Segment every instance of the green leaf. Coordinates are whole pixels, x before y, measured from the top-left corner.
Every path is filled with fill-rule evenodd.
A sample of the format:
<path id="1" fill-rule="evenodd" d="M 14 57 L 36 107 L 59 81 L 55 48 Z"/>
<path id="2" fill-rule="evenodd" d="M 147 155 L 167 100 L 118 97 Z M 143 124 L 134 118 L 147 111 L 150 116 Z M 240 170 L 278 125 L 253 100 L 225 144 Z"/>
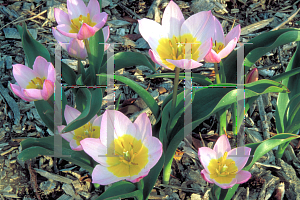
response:
<path id="1" fill-rule="evenodd" d="M 51 61 L 49 52 L 48 51 L 43 45 L 35 40 L 28 31 L 25 23 L 23 23 L 23 27 L 16 25 L 17 28 L 19 33 L 22 40 L 22 44 L 27 61 L 30 68 L 32 69 L 36 57 L 40 56 L 44 58 L 49 62 Z"/>
<path id="2" fill-rule="evenodd" d="M 191 76 L 192 80 L 192 81 L 204 86 L 211 85 L 212 83 L 209 78 L 206 77 L 206 76 L 194 73 L 193 72 Z M 173 73 L 162 73 L 160 74 L 155 74 L 147 76 L 147 78 L 175 78 L 175 74 Z M 180 73 L 179 75 L 179 79 L 184 80 L 185 78 L 185 73 Z"/>
<path id="3" fill-rule="evenodd" d="M 157 103 L 149 93 L 142 87 L 135 82 L 127 78 L 122 76 L 114 75 L 114 78 L 112 75 L 111 78 L 112 78 L 123 83 L 127 85 L 135 91 L 144 101 L 150 109 L 154 115 L 156 119 L 158 118 L 159 114 L 159 107 Z M 104 74 L 98 74 L 98 76 L 102 77 L 106 77 L 108 75 Z"/>
<path id="4" fill-rule="evenodd" d="M 80 88 L 80 89 L 84 94 L 87 99 L 86 100 L 87 103 L 84 109 L 79 116 L 65 127 L 62 131 L 63 132 L 68 132 L 76 129 L 82 126 L 91 120 L 98 112 L 101 108 L 102 96 L 102 92 L 100 88 L 97 88 L 93 90 L 90 90 L 86 88 Z M 75 97 L 78 98 L 78 96 Z"/>
<path id="5" fill-rule="evenodd" d="M 104 51 L 104 37 L 102 29 L 100 29 L 100 30 L 96 32 L 94 36 L 90 37 L 89 42 L 91 53 L 91 55 L 89 55 L 89 60 L 90 66 L 92 70 L 90 71 L 92 76 L 96 76 L 94 75 L 100 73 L 100 69 L 103 57 Z M 94 67 L 94 71 L 93 69 Z"/>
<path id="6" fill-rule="evenodd" d="M 34 101 L 35 107 L 37 109 L 38 113 L 42 120 L 51 131 L 54 132 L 54 111 L 52 107 L 51 107 L 47 101 L 41 100 L 37 100 L 39 101 Z M 44 113 L 47 113 L 46 112 L 51 113 L 53 113 L 49 115 Z M 53 94 L 52 97 L 54 96 Z"/>

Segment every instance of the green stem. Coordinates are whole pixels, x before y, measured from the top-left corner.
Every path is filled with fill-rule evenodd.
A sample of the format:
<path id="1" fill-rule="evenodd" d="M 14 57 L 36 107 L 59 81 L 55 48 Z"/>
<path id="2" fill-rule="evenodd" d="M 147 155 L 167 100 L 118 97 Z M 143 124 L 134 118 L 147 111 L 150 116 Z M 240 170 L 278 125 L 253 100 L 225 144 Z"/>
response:
<path id="1" fill-rule="evenodd" d="M 80 66 L 81 62 L 81 59 L 78 58 L 77 61 L 78 61 L 77 66 L 78 74 L 81 74 L 81 64 Z"/>
<path id="2" fill-rule="evenodd" d="M 92 54 L 91 53 L 88 39 L 85 39 L 84 42 L 87 52 L 88 55 Z"/>
<path id="3" fill-rule="evenodd" d="M 171 111 L 173 111 L 174 110 L 176 106 L 177 94 L 178 87 L 179 77 L 180 69 L 181 68 L 175 67 L 175 76 L 173 90 L 172 103 L 172 107 Z"/>
<path id="4" fill-rule="evenodd" d="M 47 101 L 52 108 L 53 109 L 54 109 L 54 105 L 52 101 L 51 102 L 50 97 Z"/>
<path id="5" fill-rule="evenodd" d="M 142 178 L 137 184 L 137 189 L 139 190 L 143 190 L 144 186 L 144 182 Z"/>
<path id="6" fill-rule="evenodd" d="M 220 129 L 219 132 L 219 136 L 224 135 L 226 130 L 226 122 L 227 120 L 226 115 L 226 111 L 227 111 L 225 108 L 223 111 L 222 109 L 219 113 L 218 111 L 219 117 L 219 123 L 220 127 L 219 125 Z"/>
<path id="7" fill-rule="evenodd" d="M 218 67 L 218 63 L 214 63 L 215 72 L 216 82 L 218 84 L 220 84 L 221 83 L 219 73 Z"/>
<path id="8" fill-rule="evenodd" d="M 168 162 L 169 163 L 165 163 L 163 170 L 163 184 L 169 184 L 170 176 L 172 170 L 171 168 L 173 160 L 173 158 L 175 154 L 175 151 L 173 155 L 171 158 Z"/>
<path id="9" fill-rule="evenodd" d="M 234 102 L 231 107 L 232 109 L 232 126 L 233 134 L 236 135 L 237 135 L 238 130 L 237 129 L 237 102 Z"/>
<path id="10" fill-rule="evenodd" d="M 278 146 L 278 150 L 276 152 L 276 158 L 282 158 L 283 155 L 285 150 L 287 147 L 289 143 L 289 142 L 285 143 L 284 143 Z"/>

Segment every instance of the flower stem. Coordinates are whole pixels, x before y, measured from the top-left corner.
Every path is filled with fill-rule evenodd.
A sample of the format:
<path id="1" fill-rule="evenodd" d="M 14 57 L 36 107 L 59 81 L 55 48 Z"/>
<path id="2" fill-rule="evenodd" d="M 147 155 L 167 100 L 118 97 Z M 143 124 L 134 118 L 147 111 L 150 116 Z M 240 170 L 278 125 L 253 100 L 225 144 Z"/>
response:
<path id="1" fill-rule="evenodd" d="M 81 74 L 81 64 L 80 66 L 81 62 L 81 58 L 80 60 L 78 57 L 77 62 L 78 60 L 77 67 L 78 74 Z"/>
<path id="2" fill-rule="evenodd" d="M 220 84 L 221 83 L 219 73 L 218 67 L 218 63 L 214 63 L 215 72 L 216 82 L 218 84 Z"/>
<path id="3" fill-rule="evenodd" d="M 237 102 L 234 102 L 231 107 L 232 109 L 232 130 L 234 135 L 237 135 L 238 130 L 237 123 Z"/>
<path id="4" fill-rule="evenodd" d="M 54 109 L 54 105 L 52 101 L 51 102 L 50 97 L 47 101 L 52 108 L 53 109 Z"/>
<path id="5" fill-rule="evenodd" d="M 172 108 L 171 112 L 172 111 L 174 110 L 176 106 L 177 94 L 178 86 L 179 78 L 180 68 L 176 67 L 175 68 L 175 76 L 173 89 L 172 104 Z"/>
<path id="6" fill-rule="evenodd" d="M 169 163 L 165 163 L 163 170 L 163 184 L 169 184 L 170 176 L 172 170 L 171 168 L 173 160 L 173 158 L 175 154 L 175 151 L 174 154 L 168 162 Z"/>
<path id="7" fill-rule="evenodd" d="M 85 39 L 84 42 L 88 55 L 92 54 L 91 53 L 88 39 Z"/>

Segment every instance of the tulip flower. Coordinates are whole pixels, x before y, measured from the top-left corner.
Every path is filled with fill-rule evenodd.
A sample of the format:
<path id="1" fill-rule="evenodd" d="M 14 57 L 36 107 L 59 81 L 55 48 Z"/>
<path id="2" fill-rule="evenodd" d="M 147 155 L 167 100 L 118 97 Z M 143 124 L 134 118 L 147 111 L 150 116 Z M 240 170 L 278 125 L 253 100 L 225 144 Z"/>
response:
<path id="1" fill-rule="evenodd" d="M 220 63 L 221 59 L 222 59 L 228 56 L 235 47 L 240 36 L 241 30 L 240 25 L 235 26 L 224 38 L 224 34 L 223 29 L 219 21 L 213 16 L 213 23 L 211 24 L 214 28 L 214 29 L 212 33 L 213 42 L 213 46 L 211 50 L 205 57 L 205 62 L 212 63 Z"/>
<path id="2" fill-rule="evenodd" d="M 258 81 L 258 70 L 259 69 L 255 68 L 254 69 L 250 71 L 246 78 L 246 83 L 250 83 L 253 82 Z"/>
<path id="3" fill-rule="evenodd" d="M 71 149 L 75 151 L 82 151 L 83 149 L 80 143 L 80 141 L 86 138 L 99 138 L 100 136 L 100 127 L 102 116 L 103 115 L 99 116 L 95 115 L 88 123 L 72 131 L 60 134 L 63 138 L 69 142 L 70 144 Z M 68 124 L 75 120 L 81 113 L 81 112 L 76 109 L 66 105 L 65 107 L 64 116 L 67 123 Z M 59 132 L 60 132 L 67 126 L 63 125 L 57 127 Z"/>
<path id="4" fill-rule="evenodd" d="M 203 179 L 210 183 L 214 183 L 220 187 L 224 189 L 230 188 L 236 184 L 240 184 L 245 182 L 249 180 L 251 176 L 251 173 L 247 171 L 241 171 L 247 162 L 251 152 L 251 148 L 245 147 L 240 147 L 232 149 L 226 135 L 221 135 L 217 141 L 213 149 L 213 150 L 209 148 L 205 147 L 201 147 L 198 152 L 198 156 L 204 169 L 200 172 Z M 239 156 L 242 152 L 242 154 L 239 158 Z M 239 154 L 237 153 L 239 150 Z"/>
<path id="5" fill-rule="evenodd" d="M 13 65 L 13 75 L 18 85 L 14 84 L 10 84 L 12 90 L 15 94 L 21 98 L 26 101 L 48 100 L 54 92 L 55 70 L 51 62 L 47 62 L 45 58 L 38 56 L 35 60 L 33 65 L 33 69 L 21 64 L 17 64 Z"/>
<path id="6" fill-rule="evenodd" d="M 162 145 L 158 138 L 152 136 L 152 127 L 149 119 L 145 113 L 140 114 L 133 124 L 122 112 L 111 110 L 106 110 L 102 117 L 100 138 L 96 139 L 92 138 L 86 138 L 80 142 L 83 150 L 97 162 L 100 163 L 94 167 L 92 174 L 92 182 L 97 183 L 101 185 L 105 185 L 120 181 L 125 179 L 134 183 L 140 181 L 143 177 L 147 176 L 150 170 L 159 160 L 162 154 Z M 114 143 L 107 145 L 108 130 L 112 130 L 114 135 Z M 112 144 L 114 144 L 115 155 L 107 155 L 107 149 L 113 148 Z"/>
<path id="7" fill-rule="evenodd" d="M 69 54 L 69 55 L 78 59 L 85 59 L 88 55 L 85 47 L 84 40 L 79 40 L 75 38 L 70 38 L 61 34 L 61 33 L 56 30 L 56 28 L 52 27 L 52 31 L 53 35 L 58 42 Z M 106 43 L 109 37 L 109 27 L 107 26 L 103 28 L 104 39 Z M 105 44 L 104 47 L 105 52 L 108 49 L 109 45 L 110 44 Z"/>
<path id="8" fill-rule="evenodd" d="M 170 70 L 174 70 L 175 66 L 185 69 L 189 69 L 196 68 L 203 65 L 200 62 L 210 51 L 212 47 L 212 41 L 210 33 L 212 33 L 214 28 L 211 24 L 213 21 L 213 17 L 210 11 L 206 11 L 200 12 L 191 16 L 186 20 L 185 20 L 181 11 L 177 4 L 170 0 L 170 2 L 165 9 L 162 20 L 162 26 L 153 20 L 145 19 L 138 20 L 139 24 L 139 30 L 143 38 L 148 42 L 150 47 L 149 53 L 152 60 L 156 63 Z M 185 44 L 191 45 L 189 49 L 185 47 Z M 189 58 L 185 58 L 186 54 L 192 56 Z M 186 48 L 187 52 L 185 52 Z"/>
<path id="9" fill-rule="evenodd" d="M 100 13 L 100 6 L 98 0 L 90 0 L 87 7 L 82 0 L 67 0 L 67 4 L 68 14 L 61 10 L 57 8 L 54 9 L 54 15 L 56 20 L 58 24 L 57 29 L 60 33 L 68 37 L 75 38 L 79 40 L 83 40 L 88 38 L 94 35 L 97 31 L 103 27 L 106 22 L 108 14 L 104 12 Z"/>

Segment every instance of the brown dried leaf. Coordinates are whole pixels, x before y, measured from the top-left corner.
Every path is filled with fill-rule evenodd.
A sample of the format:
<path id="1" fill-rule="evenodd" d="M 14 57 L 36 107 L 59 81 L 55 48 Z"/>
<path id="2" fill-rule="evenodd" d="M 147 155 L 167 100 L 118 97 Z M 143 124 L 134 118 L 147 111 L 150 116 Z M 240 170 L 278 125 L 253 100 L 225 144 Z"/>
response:
<path id="1" fill-rule="evenodd" d="M 141 34 L 128 34 L 123 37 L 125 37 L 129 39 L 134 41 L 142 37 Z"/>

